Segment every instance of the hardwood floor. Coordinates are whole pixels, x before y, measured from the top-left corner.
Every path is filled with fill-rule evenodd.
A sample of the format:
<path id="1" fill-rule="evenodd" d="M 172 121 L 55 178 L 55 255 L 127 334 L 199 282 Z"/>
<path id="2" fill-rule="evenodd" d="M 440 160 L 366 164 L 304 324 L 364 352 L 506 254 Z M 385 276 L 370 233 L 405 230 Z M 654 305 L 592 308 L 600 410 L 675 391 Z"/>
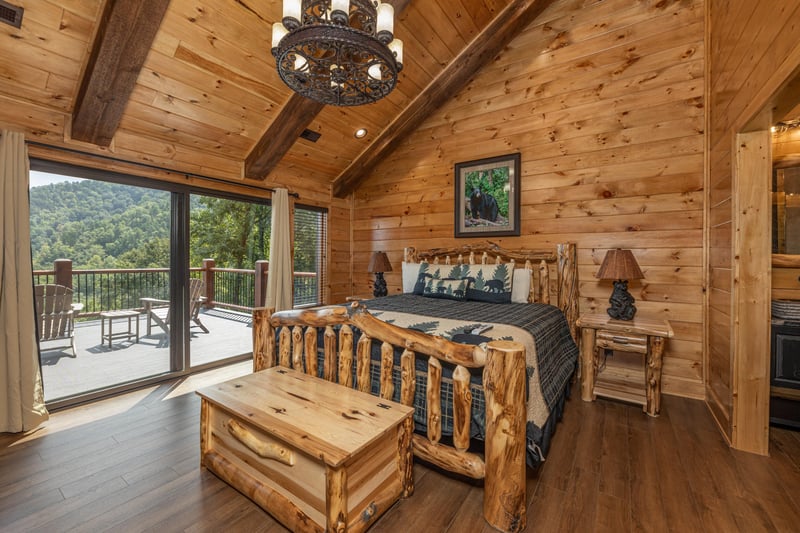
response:
<path id="1" fill-rule="evenodd" d="M 561 531 L 797 531 L 800 514 L 800 433 L 772 428 L 769 458 L 729 450 L 717 431 L 703 402 L 664 396 L 661 417 L 649 419 L 639 407 L 601 400 L 586 404 L 574 393 L 553 441 L 553 448 L 544 466 L 528 477 L 528 531 Z M 40 429 L 27 436 L 0 434 L 0 531 L 188 531 L 281 532 L 285 530 L 252 502 L 199 466 L 199 400 L 193 389 L 250 372 L 249 362 L 57 413 Z M 416 494 L 392 507 L 369 531 L 380 532 L 493 532 L 482 520 L 482 488 L 476 484 L 453 478 L 419 464 L 414 467 Z"/>

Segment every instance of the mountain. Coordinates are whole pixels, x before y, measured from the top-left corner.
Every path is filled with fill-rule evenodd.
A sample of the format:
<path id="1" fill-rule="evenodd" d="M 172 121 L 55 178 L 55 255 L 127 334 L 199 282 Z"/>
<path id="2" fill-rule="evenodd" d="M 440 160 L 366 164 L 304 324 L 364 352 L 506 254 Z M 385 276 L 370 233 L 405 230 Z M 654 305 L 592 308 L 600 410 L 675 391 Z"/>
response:
<path id="1" fill-rule="evenodd" d="M 92 180 L 84 180 L 79 182 L 65 182 L 30 188 L 31 238 L 34 270 L 50 270 L 55 259 L 65 258 L 73 259 L 73 269 L 169 267 L 170 192 Z"/>

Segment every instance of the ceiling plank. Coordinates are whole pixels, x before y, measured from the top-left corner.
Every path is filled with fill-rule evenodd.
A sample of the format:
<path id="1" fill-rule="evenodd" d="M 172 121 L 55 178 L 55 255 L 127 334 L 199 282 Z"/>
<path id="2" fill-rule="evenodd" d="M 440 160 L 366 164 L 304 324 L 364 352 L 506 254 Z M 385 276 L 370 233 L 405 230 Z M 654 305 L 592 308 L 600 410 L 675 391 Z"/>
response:
<path id="1" fill-rule="evenodd" d="M 800 73 L 797 73 L 778 94 L 774 99 L 772 118 L 772 124 L 783 121 L 790 121 L 800 119 L 800 107 L 797 96 L 800 92 Z"/>
<path id="2" fill-rule="evenodd" d="M 396 16 L 403 12 L 411 1 L 412 0 L 388 0 L 387 4 L 388 3 L 394 7 L 395 15 Z"/>
<path id="3" fill-rule="evenodd" d="M 71 138 L 101 146 L 109 146 L 118 127 L 128 101 L 168 6 L 171 0 L 109 0 L 101 17 L 98 31 L 77 98 L 72 118 Z"/>
<path id="4" fill-rule="evenodd" d="M 274 169 L 294 144 L 302 132 L 310 125 L 325 106 L 317 102 L 294 93 L 291 97 L 267 130 L 248 155 L 245 161 L 245 178 L 264 180 Z M 395 18 L 407 7 L 411 0 L 389 0 L 395 9 Z"/>
<path id="5" fill-rule="evenodd" d="M 428 116 L 442 106 L 455 94 L 459 92 L 482 67 L 492 61 L 499 52 L 537 17 L 554 0 L 513 0 L 482 31 L 426 88 L 334 181 L 333 186 L 334 197 L 344 198 L 349 194 L 365 179 L 378 163 L 384 160 L 403 140 L 420 126 Z"/>

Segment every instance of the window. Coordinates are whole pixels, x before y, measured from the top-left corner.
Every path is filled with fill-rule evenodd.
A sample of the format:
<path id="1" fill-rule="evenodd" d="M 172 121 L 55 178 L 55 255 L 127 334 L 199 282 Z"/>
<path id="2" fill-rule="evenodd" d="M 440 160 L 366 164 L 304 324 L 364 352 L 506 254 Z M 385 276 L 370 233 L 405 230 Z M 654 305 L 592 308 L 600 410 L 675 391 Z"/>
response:
<path id="1" fill-rule="evenodd" d="M 305 206 L 296 206 L 294 218 L 294 307 L 321 305 L 325 300 L 324 290 L 326 286 L 325 273 L 327 242 L 327 210 Z"/>

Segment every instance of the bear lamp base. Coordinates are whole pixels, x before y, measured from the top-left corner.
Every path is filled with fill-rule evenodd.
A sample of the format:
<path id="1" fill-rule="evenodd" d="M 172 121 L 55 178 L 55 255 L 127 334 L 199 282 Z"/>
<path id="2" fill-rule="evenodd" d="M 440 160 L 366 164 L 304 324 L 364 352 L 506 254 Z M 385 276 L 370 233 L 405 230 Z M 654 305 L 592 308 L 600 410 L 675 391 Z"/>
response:
<path id="1" fill-rule="evenodd" d="M 633 320 L 637 308 L 633 305 L 635 301 L 633 297 L 627 290 L 627 280 L 618 280 L 614 282 L 614 289 L 609 300 L 610 306 L 607 310 L 608 315 L 612 318 L 620 320 Z"/>

